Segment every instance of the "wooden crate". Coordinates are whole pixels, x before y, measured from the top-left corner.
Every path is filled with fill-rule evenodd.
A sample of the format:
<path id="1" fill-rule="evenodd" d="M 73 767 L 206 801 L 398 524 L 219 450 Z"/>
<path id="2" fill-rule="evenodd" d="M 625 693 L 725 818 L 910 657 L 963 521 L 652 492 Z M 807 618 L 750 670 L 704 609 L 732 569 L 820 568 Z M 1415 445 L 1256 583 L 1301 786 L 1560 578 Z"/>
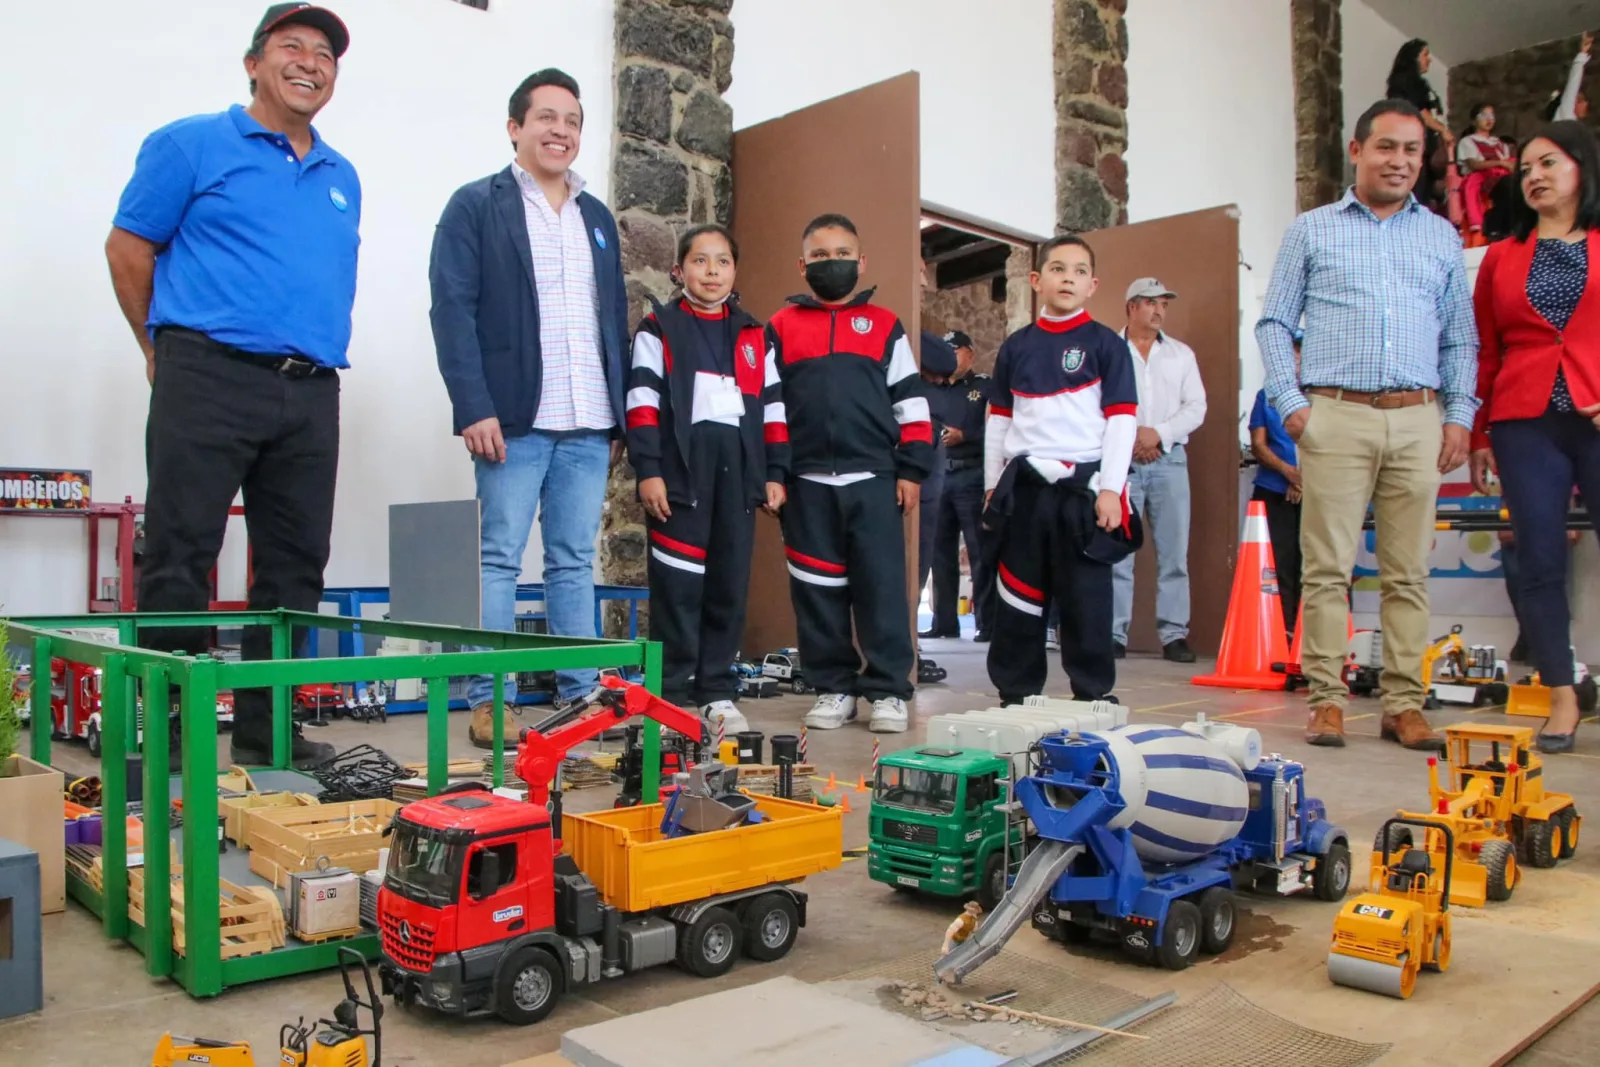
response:
<path id="1" fill-rule="evenodd" d="M 262 809 L 300 807 L 317 804 L 316 798 L 308 794 L 281 792 L 266 793 L 247 793 L 234 796 L 220 796 L 218 801 L 219 811 L 224 817 L 224 832 L 228 839 L 244 846 L 248 838 L 252 812 Z"/>
<path id="2" fill-rule="evenodd" d="M 260 809 L 251 812 L 246 846 L 250 851 L 250 870 L 280 888 L 287 887 L 290 872 L 318 870 L 321 866 L 349 869 L 358 875 L 377 868 L 379 851 L 387 844 L 382 832 L 400 806 L 393 801 L 378 799 L 290 808 Z"/>
<path id="3" fill-rule="evenodd" d="M 221 958 L 226 959 L 260 954 L 285 945 L 285 924 L 280 903 L 272 890 L 262 886 L 243 887 L 219 878 Z M 173 948 L 177 954 L 184 955 L 186 948 L 184 897 L 181 868 L 174 867 L 171 873 L 171 915 Z M 145 926 L 145 895 L 144 870 L 132 867 L 129 871 L 129 918 L 141 926 Z"/>

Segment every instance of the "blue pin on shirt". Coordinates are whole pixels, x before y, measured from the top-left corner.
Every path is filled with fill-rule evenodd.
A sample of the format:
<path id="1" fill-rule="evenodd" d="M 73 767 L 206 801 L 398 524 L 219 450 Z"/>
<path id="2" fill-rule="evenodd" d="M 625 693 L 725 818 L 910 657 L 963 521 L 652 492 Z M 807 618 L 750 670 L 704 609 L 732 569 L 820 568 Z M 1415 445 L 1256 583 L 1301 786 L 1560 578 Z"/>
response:
<path id="1" fill-rule="evenodd" d="M 600 228 L 596 226 L 593 231 L 593 235 L 598 245 L 602 249 L 606 247 L 607 242 Z"/>

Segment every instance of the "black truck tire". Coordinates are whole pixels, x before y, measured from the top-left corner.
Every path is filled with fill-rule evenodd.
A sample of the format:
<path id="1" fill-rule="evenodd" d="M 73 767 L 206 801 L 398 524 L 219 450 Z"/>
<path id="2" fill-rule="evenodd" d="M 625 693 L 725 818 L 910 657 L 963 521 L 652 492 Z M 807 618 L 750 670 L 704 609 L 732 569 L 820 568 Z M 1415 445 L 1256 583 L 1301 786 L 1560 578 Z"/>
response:
<path id="1" fill-rule="evenodd" d="M 798 910 L 792 898 L 781 892 L 763 894 L 746 903 L 741 914 L 743 933 L 743 951 L 748 958 L 762 962 L 776 961 L 788 954 L 796 939 L 799 926 Z"/>
<path id="2" fill-rule="evenodd" d="M 1351 881 L 1352 863 L 1348 846 L 1342 842 L 1333 842 L 1320 859 L 1313 873 L 1313 891 L 1318 899 L 1326 901 L 1339 901 L 1345 897 Z"/>
<path id="3" fill-rule="evenodd" d="M 1006 855 L 1003 849 L 997 849 L 988 856 L 984 864 L 982 877 L 976 892 L 976 899 L 986 913 L 993 911 L 1005 894 L 1007 887 Z"/>
<path id="4" fill-rule="evenodd" d="M 1491 901 L 1505 901 L 1511 898 L 1515 885 L 1515 852 L 1510 842 L 1498 840 L 1484 842 L 1480 854 L 1480 861 L 1487 870 L 1487 899 Z"/>
<path id="5" fill-rule="evenodd" d="M 1527 820 L 1523 834 L 1524 849 L 1527 865 L 1536 868 L 1547 868 L 1554 867 L 1558 861 L 1561 845 L 1557 838 L 1559 824 L 1556 817 L 1542 820 Z"/>
<path id="6" fill-rule="evenodd" d="M 1235 934 L 1237 912 L 1235 896 L 1231 891 L 1219 886 L 1215 886 L 1201 893 L 1198 899 L 1201 928 L 1201 950 L 1213 955 L 1223 953 L 1230 946 Z"/>
<path id="7" fill-rule="evenodd" d="M 681 928 L 677 962 L 688 972 L 703 978 L 717 977 L 729 971 L 739 954 L 742 926 L 733 912 L 725 907 L 716 906 L 708 909 L 692 924 Z"/>
<path id="8" fill-rule="evenodd" d="M 86 743 L 89 754 L 97 759 L 101 754 L 102 748 L 101 729 L 91 722 L 86 729 Z"/>
<path id="9" fill-rule="evenodd" d="M 1161 938 L 1155 947 L 1154 954 L 1156 962 L 1166 969 L 1176 971 L 1186 969 L 1194 960 L 1200 948 L 1202 933 L 1201 913 L 1195 905 L 1187 900 L 1178 900 L 1170 904 Z"/>
<path id="10" fill-rule="evenodd" d="M 547 951 L 535 946 L 526 946 L 517 950 L 503 964 L 496 978 L 494 993 L 495 1013 L 503 1020 L 514 1025 L 528 1025 L 536 1023 L 548 1016 L 559 997 L 563 983 L 560 965 Z"/>
<path id="11" fill-rule="evenodd" d="M 1575 853 L 1577 845 L 1578 826 L 1575 806 L 1569 805 L 1556 814 L 1560 821 L 1562 835 L 1559 859 L 1570 859 Z"/>

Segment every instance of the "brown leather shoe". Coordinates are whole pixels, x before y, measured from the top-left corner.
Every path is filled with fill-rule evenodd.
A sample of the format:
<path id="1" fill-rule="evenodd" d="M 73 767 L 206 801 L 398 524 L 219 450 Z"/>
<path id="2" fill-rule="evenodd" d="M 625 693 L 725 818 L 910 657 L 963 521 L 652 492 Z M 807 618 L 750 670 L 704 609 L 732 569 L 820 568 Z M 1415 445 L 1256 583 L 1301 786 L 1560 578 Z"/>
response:
<path id="1" fill-rule="evenodd" d="M 1381 723 L 1381 735 L 1384 739 L 1395 741 L 1408 749 L 1444 752 L 1446 745 L 1443 736 L 1433 731 L 1420 711 L 1415 709 L 1408 709 L 1397 714 L 1384 713 Z"/>
<path id="2" fill-rule="evenodd" d="M 493 749 L 493 729 L 492 702 L 483 702 L 472 707 L 469 729 L 469 738 L 474 746 L 484 749 Z M 515 749 L 518 743 L 518 734 L 519 728 L 513 719 L 509 704 L 502 710 L 503 734 L 503 743 L 507 750 Z"/>
<path id="3" fill-rule="evenodd" d="M 1311 710 L 1306 736 L 1307 743 L 1320 746 L 1343 747 L 1345 742 L 1342 720 L 1342 709 L 1336 704 L 1329 703 L 1314 706 Z"/>

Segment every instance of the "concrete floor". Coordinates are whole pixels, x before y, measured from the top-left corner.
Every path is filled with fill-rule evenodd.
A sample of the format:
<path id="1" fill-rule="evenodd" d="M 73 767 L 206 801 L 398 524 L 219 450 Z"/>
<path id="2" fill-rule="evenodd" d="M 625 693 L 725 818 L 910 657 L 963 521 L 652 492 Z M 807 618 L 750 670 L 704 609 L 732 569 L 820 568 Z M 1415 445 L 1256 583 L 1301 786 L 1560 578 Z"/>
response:
<path id="1" fill-rule="evenodd" d="M 669 967 L 630 977 L 566 999 L 546 1024 L 520 1030 L 490 1019 L 465 1022 L 391 1010 L 385 1021 L 384 1063 L 493 1067 L 556 1049 L 563 1030 L 783 974 L 818 982 L 936 945 L 954 910 L 949 903 L 908 898 L 867 879 L 864 862 L 848 861 L 839 869 L 809 880 L 810 922 L 789 957 L 771 966 L 742 962 L 720 980 L 698 980 Z M 66 913 L 45 919 L 46 1009 L 40 1014 L 0 1024 L 0 1062 L 57 1065 L 144 1063 L 163 1031 L 252 1041 L 260 1063 L 270 1062 L 280 1023 L 329 1013 L 340 995 L 337 975 L 325 973 L 245 986 L 208 1001 L 195 1001 L 171 983 L 146 977 L 137 951 L 105 942 L 93 918 L 69 901 Z M 1378 740 L 1378 704 L 1358 700 L 1347 719 L 1350 743 L 1344 750 L 1311 748 L 1302 741 L 1303 700 L 1293 695 L 1202 689 L 1188 684 L 1196 669 L 1137 655 L 1123 662 L 1118 696 L 1135 711 L 1135 721 L 1183 721 L 1202 711 L 1260 729 L 1267 749 L 1307 763 L 1310 787 L 1357 842 L 1368 840 L 1398 804 L 1416 807 L 1426 798 L 1423 757 Z M 992 704 L 984 665 L 984 648 L 963 640 L 926 641 L 923 652 L 951 670 L 947 682 L 920 690 L 911 734 L 881 738 L 889 749 L 920 742 L 922 717 Z M 1600 1001 L 1591 1001 L 1513 1061 L 1518 1067 L 1569 1067 L 1593 1063 L 1600 1043 Z M 410 714 L 373 727 L 338 723 L 314 734 L 341 747 L 361 742 L 376 743 L 404 762 L 424 756 L 424 717 Z M 1600 733 L 1591 728 L 1574 755 L 1550 758 L 1546 773 L 1550 787 L 1575 794 L 1581 811 L 1600 812 Z M 849 783 L 870 768 L 873 736 L 865 728 L 864 723 L 810 736 L 810 759 Z M 785 696 L 743 706 L 754 727 L 770 734 L 795 729 L 808 701 Z M 852 794 L 854 812 L 845 818 L 846 848 L 866 844 L 866 794 Z M 566 794 L 572 811 L 610 806 L 611 789 L 591 789 Z M 92 763 L 80 746 L 57 745 L 57 761 L 65 770 L 91 771 Z M 1581 849 L 1566 868 L 1600 877 L 1600 848 Z M 460 756 L 471 756 L 464 713 L 454 731 Z M 1065 697 L 1067 688 L 1056 664 L 1048 691 Z M 1436 724 L 1457 721 L 1468 713 L 1459 709 L 1433 715 Z M 1600 923 L 1573 934 L 1584 941 L 1600 940 Z M 1528 1032 L 1544 1020 L 1529 1018 Z"/>

